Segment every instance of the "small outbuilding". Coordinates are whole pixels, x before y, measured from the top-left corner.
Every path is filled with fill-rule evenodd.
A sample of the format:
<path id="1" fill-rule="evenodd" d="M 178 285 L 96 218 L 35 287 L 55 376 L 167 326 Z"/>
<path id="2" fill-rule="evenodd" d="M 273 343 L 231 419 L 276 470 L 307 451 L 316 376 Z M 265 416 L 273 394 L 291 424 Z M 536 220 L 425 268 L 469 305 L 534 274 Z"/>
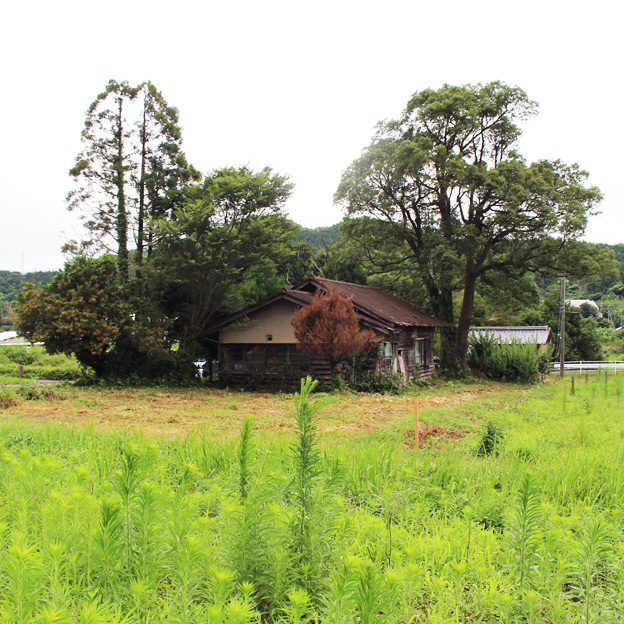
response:
<path id="1" fill-rule="evenodd" d="M 31 344 L 28 340 L 18 335 L 17 331 L 7 331 L 3 332 L 0 332 L 0 346 L 30 346 Z"/>
<path id="2" fill-rule="evenodd" d="M 378 288 L 315 277 L 310 277 L 291 289 L 285 289 L 228 317 L 212 327 L 211 332 L 218 333 L 219 358 L 223 372 L 234 382 L 241 382 L 259 376 L 312 375 L 318 379 L 329 380 L 331 372 L 327 362 L 312 360 L 298 351 L 291 319 L 297 309 L 310 305 L 316 291 L 326 292 L 333 289 L 350 298 L 361 326 L 374 331 L 377 353 L 369 369 L 379 374 L 396 372 L 406 379 L 430 377 L 434 369 L 433 337 L 435 328 L 445 326 L 440 321 Z"/>
<path id="3" fill-rule="evenodd" d="M 566 302 L 570 307 L 579 310 L 582 314 L 584 310 L 585 312 L 582 316 L 594 316 L 600 318 L 604 317 L 601 312 L 600 307 L 595 301 L 588 299 L 571 299 L 566 301 Z"/>
<path id="4" fill-rule="evenodd" d="M 469 335 L 471 339 L 479 339 L 484 337 L 501 344 L 519 343 L 524 344 L 534 344 L 543 349 L 547 349 L 549 344 L 553 342 L 552 329 L 548 326 L 476 326 L 470 328 Z"/>

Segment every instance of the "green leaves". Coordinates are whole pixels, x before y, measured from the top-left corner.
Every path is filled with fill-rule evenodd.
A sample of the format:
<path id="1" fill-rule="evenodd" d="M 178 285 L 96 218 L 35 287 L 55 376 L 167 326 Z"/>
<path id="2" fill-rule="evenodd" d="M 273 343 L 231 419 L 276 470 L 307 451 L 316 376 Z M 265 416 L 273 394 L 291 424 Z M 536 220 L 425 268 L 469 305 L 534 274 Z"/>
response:
<path id="1" fill-rule="evenodd" d="M 135 86 L 111 80 L 105 89 L 88 108 L 82 133 L 83 149 L 69 173 L 75 181 L 75 187 L 67 196 L 68 209 L 79 212 L 85 228 L 83 240 L 69 242 L 68 249 L 83 252 L 88 249 L 107 252 L 116 247 L 121 276 L 124 280 L 128 274 L 129 260 L 128 247 L 135 238 L 137 246 L 136 263 L 142 262 L 145 240 L 150 253 L 154 242 L 148 220 L 171 215 L 182 201 L 182 188 L 188 183 L 199 180 L 199 173 L 189 165 L 181 148 L 181 131 L 179 126 L 177 109 L 168 105 L 163 96 L 153 84 L 147 81 Z"/>
<path id="2" fill-rule="evenodd" d="M 295 393 L 295 405 L 296 439 L 290 446 L 294 464 L 294 472 L 292 483 L 295 502 L 295 512 L 291 525 L 293 537 L 293 553 L 296 557 L 298 570 L 303 586 L 314 586 L 319 579 L 314 577 L 313 563 L 315 558 L 314 550 L 318 547 L 313 539 L 312 517 L 315 498 L 315 489 L 319 477 L 322 457 L 317 444 L 317 414 L 328 402 L 328 397 L 319 397 L 312 403 L 310 397 L 318 383 L 309 376 L 301 381 L 300 393 Z"/>
<path id="3" fill-rule="evenodd" d="M 252 301 L 241 302 L 234 292 L 250 280 L 272 284 L 276 265 L 291 252 L 287 245 L 296 227 L 283 216 L 280 210 L 292 187 L 285 177 L 274 174 L 268 168 L 256 174 L 245 167 L 217 170 L 208 175 L 203 184 L 187 189 L 187 201 L 176 213 L 175 220 L 161 220 L 155 225 L 154 234 L 160 241 L 152 263 L 150 276 L 164 310 L 175 318 L 175 331 L 182 343 L 187 344 L 203 336 L 217 314 L 222 314 Z M 270 293 L 253 293 L 254 301 Z"/>
<path id="4" fill-rule="evenodd" d="M 253 433 L 254 423 L 252 416 L 247 416 L 244 420 L 241 429 L 240 439 L 238 449 L 238 458 L 240 474 L 240 490 L 241 498 L 245 499 L 247 496 L 250 478 L 251 461 L 253 457 L 254 449 Z"/>
<path id="5" fill-rule="evenodd" d="M 603 602 L 609 591 L 610 567 L 612 551 L 609 530 L 599 516 L 588 519 L 582 533 L 572 571 L 573 585 L 579 597 L 584 603 L 584 622 L 588 624 L 593 621 L 600 621 L 600 615 L 594 613 L 593 609 L 596 603 Z M 603 607 L 602 615 L 605 615 Z"/>
<path id="6" fill-rule="evenodd" d="M 164 355 L 165 346 L 157 316 L 149 319 L 142 315 L 137 315 L 137 307 L 132 293 L 120 277 L 115 258 L 108 256 L 93 258 L 79 256 L 65 266 L 43 290 L 30 285 L 19 295 L 17 309 L 18 319 L 16 324 L 20 331 L 31 340 L 44 342 L 48 353 L 74 354 L 82 365 L 92 368 L 98 376 L 120 376 L 128 372 L 140 372 L 142 368 L 158 364 L 158 357 Z"/>
<path id="7" fill-rule="evenodd" d="M 449 325 L 443 332 L 441 363 L 447 370 L 465 364 L 468 330 L 472 319 L 477 282 L 489 271 L 536 270 L 554 263 L 561 267 L 559 252 L 547 261 L 543 249 L 554 241 L 559 249 L 583 234 L 587 220 L 602 196 L 596 187 L 587 187 L 587 174 L 576 165 L 566 165 L 558 161 L 540 161 L 528 165 L 514 149 L 521 132 L 519 123 L 535 113 L 536 106 L 521 89 L 496 82 L 484 85 L 444 86 L 438 90 L 425 90 L 412 96 L 401 119 L 380 124 L 376 137 L 363 154 L 345 171 L 335 197 L 357 219 L 346 231 L 366 250 L 362 256 L 370 271 L 387 272 L 398 269 L 415 273 L 428 292 L 430 311 Z M 370 220 L 393 224 L 396 234 L 377 247 L 364 235 L 370 231 Z M 453 308 L 453 293 L 464 290 L 457 320 Z"/>
<path id="8" fill-rule="evenodd" d="M 535 566 L 538 542 L 541 532 L 541 509 L 537 485 L 533 476 L 528 473 L 523 478 L 517 502 L 512 512 L 509 533 L 509 542 L 514 554 L 514 567 L 518 580 L 519 591 L 523 592 L 527 585 L 531 588 L 531 576 Z"/>

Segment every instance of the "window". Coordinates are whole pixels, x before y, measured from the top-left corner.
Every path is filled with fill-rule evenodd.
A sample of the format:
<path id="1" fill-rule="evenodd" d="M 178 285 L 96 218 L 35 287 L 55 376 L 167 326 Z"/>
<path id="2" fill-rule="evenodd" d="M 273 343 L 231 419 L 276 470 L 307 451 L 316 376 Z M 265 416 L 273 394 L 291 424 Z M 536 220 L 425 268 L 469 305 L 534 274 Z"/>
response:
<path id="1" fill-rule="evenodd" d="M 414 343 L 414 365 L 420 366 L 426 363 L 425 338 L 415 338 Z"/>

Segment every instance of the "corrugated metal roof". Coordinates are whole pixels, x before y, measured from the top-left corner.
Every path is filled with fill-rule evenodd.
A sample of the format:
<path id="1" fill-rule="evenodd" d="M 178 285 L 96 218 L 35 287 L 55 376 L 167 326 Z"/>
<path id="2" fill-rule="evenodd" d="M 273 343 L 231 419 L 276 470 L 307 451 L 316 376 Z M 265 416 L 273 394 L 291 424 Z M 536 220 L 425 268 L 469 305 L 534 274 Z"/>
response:
<path id="1" fill-rule="evenodd" d="M 571 299 L 566 302 L 572 307 L 576 307 L 580 308 L 582 305 L 586 304 L 596 309 L 600 309 L 598 305 L 595 301 L 587 299 Z"/>
<path id="2" fill-rule="evenodd" d="M 552 332 L 550 326 L 491 326 L 479 327 L 475 326 L 470 328 L 469 333 L 470 337 L 477 337 L 486 336 L 498 342 L 508 344 L 513 342 L 537 344 L 545 344 L 552 339 Z"/>

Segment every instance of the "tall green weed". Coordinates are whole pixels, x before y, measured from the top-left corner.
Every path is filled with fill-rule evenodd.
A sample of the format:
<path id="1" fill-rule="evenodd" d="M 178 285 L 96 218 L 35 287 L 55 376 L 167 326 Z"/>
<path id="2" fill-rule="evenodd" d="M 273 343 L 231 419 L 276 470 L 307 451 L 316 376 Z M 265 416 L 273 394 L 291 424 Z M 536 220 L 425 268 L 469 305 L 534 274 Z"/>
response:
<path id="1" fill-rule="evenodd" d="M 313 383 L 305 381 L 294 405 L 295 432 L 265 436 L 242 418 L 239 439 L 215 439 L 206 431 L 171 440 L 77 426 L 41 424 L 4 416 L 0 424 L 0 621 L 139 624 L 241 622 L 337 624 L 359 622 L 398 624 L 419 621 L 452 623 L 613 622 L 624 619 L 622 545 L 624 485 L 624 428 L 617 393 L 621 378 L 579 377 L 563 411 L 560 382 L 514 391 L 512 401 L 495 395 L 482 411 L 465 416 L 463 407 L 427 408 L 423 416 L 473 425 L 473 438 L 425 446 L 415 451 L 394 434 L 329 441 L 321 437 L 324 398 L 308 394 Z M 480 437 L 477 420 L 498 422 L 506 434 L 498 453 L 478 454 L 473 450 Z"/>

